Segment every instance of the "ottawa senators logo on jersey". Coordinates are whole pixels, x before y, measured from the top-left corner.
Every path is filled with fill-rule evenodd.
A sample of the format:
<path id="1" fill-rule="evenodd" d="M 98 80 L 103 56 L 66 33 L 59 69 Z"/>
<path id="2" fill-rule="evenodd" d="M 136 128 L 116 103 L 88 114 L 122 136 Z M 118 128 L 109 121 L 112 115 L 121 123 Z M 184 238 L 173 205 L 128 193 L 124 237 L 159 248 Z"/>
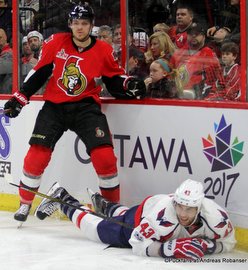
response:
<path id="1" fill-rule="evenodd" d="M 184 87 L 189 81 L 189 75 L 186 65 L 182 64 L 179 68 L 175 70 L 176 74 L 175 79 L 176 86 L 179 92 L 182 92 L 184 88 Z"/>
<path id="2" fill-rule="evenodd" d="M 63 72 L 62 77 L 58 79 L 58 85 L 67 95 L 72 96 L 76 96 L 81 94 L 86 88 L 87 84 L 87 80 L 85 76 L 82 73 L 79 66 L 78 65 L 78 61 L 82 58 L 80 58 L 73 56 L 68 58 L 65 64 Z"/>

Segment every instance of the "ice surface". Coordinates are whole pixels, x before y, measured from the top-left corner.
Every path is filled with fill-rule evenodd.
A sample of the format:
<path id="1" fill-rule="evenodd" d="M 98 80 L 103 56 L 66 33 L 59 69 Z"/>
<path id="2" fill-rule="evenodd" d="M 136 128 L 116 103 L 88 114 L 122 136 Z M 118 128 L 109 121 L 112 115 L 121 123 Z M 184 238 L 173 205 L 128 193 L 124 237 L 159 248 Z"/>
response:
<path id="1" fill-rule="evenodd" d="M 215 270 L 231 270 L 235 269 L 240 270 L 247 269 L 248 265 L 248 253 L 236 251 L 226 254 L 204 257 L 207 259 L 211 259 L 215 258 L 221 261 L 224 259 L 237 258 L 245 260 L 245 263 L 218 262 L 214 263 L 201 262 L 197 263 L 188 263 L 166 262 L 161 258 L 140 257 L 133 255 L 131 249 L 110 248 L 104 249 L 108 246 L 100 243 L 95 243 L 85 239 L 79 230 L 70 221 L 63 221 L 53 218 L 48 218 L 42 222 L 33 216 L 29 216 L 28 220 L 24 224 L 22 228 L 17 229 L 17 222 L 13 220 L 13 213 L 5 212 L 0 212 L 0 270 L 102 270 L 133 270 L 156 270 L 160 269 L 173 270 L 189 270 L 193 269 L 210 270 L 211 268 Z"/>

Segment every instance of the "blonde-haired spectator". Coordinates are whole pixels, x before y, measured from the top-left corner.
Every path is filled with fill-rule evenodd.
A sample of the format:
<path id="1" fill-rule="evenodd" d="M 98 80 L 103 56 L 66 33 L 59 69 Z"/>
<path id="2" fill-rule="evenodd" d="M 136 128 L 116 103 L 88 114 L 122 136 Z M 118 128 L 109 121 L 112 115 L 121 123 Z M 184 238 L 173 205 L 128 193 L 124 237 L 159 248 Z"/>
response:
<path id="1" fill-rule="evenodd" d="M 145 60 L 148 65 L 149 65 L 155 60 L 161 58 L 168 60 L 170 60 L 171 57 L 175 50 L 175 46 L 171 40 L 168 34 L 167 34 L 163 32 L 156 32 L 149 37 L 148 48 L 147 52 L 145 54 Z"/>
<path id="2" fill-rule="evenodd" d="M 164 32 L 168 34 L 168 33 L 170 29 L 170 28 L 167 24 L 163 23 L 156 23 L 158 24 L 154 25 L 153 30 L 154 34 L 156 32 Z"/>

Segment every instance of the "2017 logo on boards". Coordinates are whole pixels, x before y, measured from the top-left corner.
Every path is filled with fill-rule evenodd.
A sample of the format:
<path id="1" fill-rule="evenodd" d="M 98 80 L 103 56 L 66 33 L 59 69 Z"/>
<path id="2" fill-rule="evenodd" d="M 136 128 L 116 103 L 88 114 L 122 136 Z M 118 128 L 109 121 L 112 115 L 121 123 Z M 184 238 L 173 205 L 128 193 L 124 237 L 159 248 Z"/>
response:
<path id="1" fill-rule="evenodd" d="M 203 146 L 204 147 L 203 152 L 211 164 L 211 172 L 223 170 L 232 168 L 236 166 L 239 161 L 240 161 L 244 154 L 242 153 L 244 144 L 244 141 L 240 142 L 236 136 L 232 142 L 231 141 L 232 124 L 228 125 L 223 114 L 219 123 L 219 124 L 214 123 L 215 141 L 209 133 L 208 138 L 202 138 Z"/>

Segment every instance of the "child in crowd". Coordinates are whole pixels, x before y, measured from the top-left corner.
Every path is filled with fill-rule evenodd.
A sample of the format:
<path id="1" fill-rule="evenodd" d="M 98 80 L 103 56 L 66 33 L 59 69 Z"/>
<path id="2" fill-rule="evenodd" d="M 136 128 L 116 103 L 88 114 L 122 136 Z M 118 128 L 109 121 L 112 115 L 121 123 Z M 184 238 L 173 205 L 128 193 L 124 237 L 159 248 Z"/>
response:
<path id="1" fill-rule="evenodd" d="M 158 98 L 176 98 L 177 96 L 177 92 L 175 84 L 173 77 L 173 72 L 170 67 L 168 61 L 164 59 L 157 59 L 152 62 L 150 66 L 150 76 L 145 80 L 146 88 L 147 86 L 147 91 L 146 95 L 147 97 Z"/>
<path id="2" fill-rule="evenodd" d="M 241 91 L 240 82 L 240 67 L 238 63 L 237 64 L 237 60 L 239 53 L 239 48 L 237 44 L 233 42 L 227 42 L 222 45 L 221 50 L 221 55 L 223 66 L 223 75 L 225 82 L 226 88 L 226 92 L 225 99 L 227 100 L 231 100 L 238 101 L 240 97 L 240 89 Z"/>

